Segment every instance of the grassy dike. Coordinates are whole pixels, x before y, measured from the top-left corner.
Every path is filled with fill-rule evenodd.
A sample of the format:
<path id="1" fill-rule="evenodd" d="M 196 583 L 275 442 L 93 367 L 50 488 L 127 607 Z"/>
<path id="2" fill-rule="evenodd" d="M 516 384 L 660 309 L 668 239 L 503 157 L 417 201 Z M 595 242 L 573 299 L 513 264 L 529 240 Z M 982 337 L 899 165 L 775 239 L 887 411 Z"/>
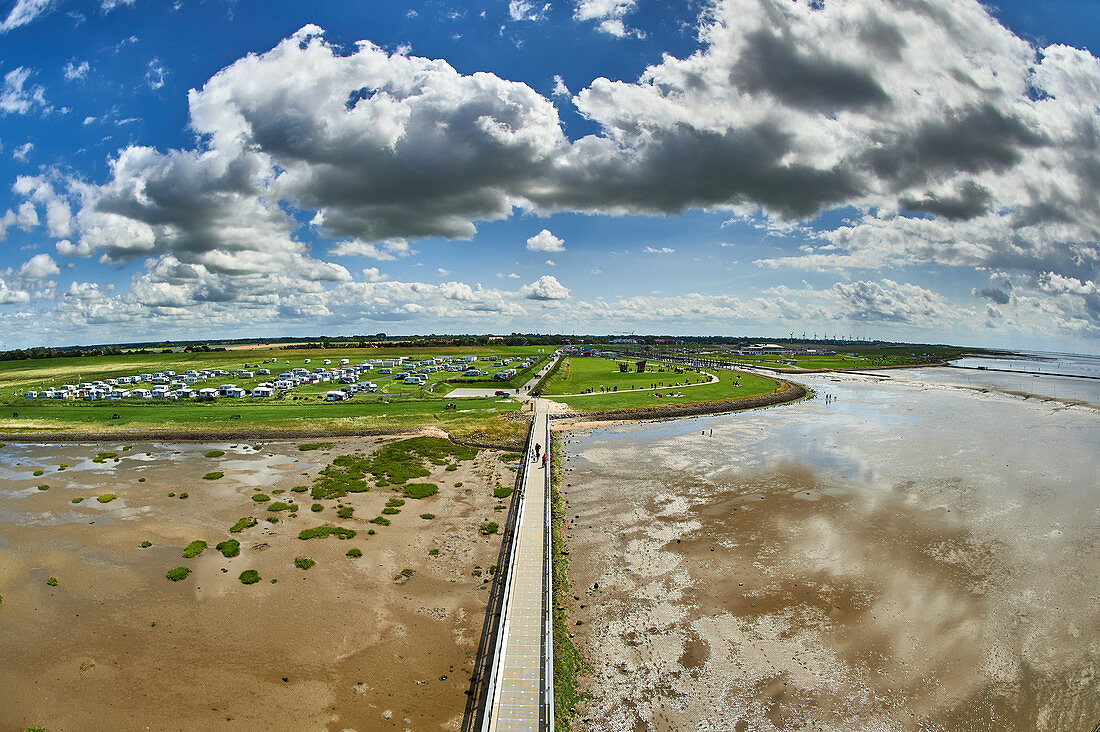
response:
<path id="1" fill-rule="evenodd" d="M 531 390 L 531 396 L 542 396 L 544 387 L 554 378 L 563 364 L 568 358 L 562 355 L 554 364 L 539 380 Z"/>
<path id="2" fill-rule="evenodd" d="M 552 526 L 551 545 L 553 580 L 553 640 L 555 724 L 557 728 L 566 732 L 570 729 L 576 706 L 583 698 L 577 690 L 577 677 L 585 663 L 570 637 L 569 612 L 569 555 L 564 536 L 565 522 L 565 501 L 560 491 L 563 475 L 563 445 L 559 435 L 552 435 L 550 439 L 551 465 L 551 522 Z"/>

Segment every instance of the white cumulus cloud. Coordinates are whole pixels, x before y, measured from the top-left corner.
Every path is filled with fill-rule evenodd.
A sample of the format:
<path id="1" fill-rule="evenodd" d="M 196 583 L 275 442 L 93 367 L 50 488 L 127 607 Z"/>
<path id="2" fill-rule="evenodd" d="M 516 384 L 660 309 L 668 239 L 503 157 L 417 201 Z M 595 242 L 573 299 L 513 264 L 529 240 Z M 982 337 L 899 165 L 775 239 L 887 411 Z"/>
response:
<path id="1" fill-rule="evenodd" d="M 570 297 L 569 291 L 552 275 L 543 275 L 538 280 L 520 288 L 520 292 L 527 298 L 533 300 L 551 301 L 564 300 Z"/>
<path id="2" fill-rule="evenodd" d="M 548 229 L 544 229 L 535 235 L 527 239 L 526 244 L 526 248 L 531 251 L 554 252 L 560 252 L 565 251 L 564 241 L 554 235 Z"/>

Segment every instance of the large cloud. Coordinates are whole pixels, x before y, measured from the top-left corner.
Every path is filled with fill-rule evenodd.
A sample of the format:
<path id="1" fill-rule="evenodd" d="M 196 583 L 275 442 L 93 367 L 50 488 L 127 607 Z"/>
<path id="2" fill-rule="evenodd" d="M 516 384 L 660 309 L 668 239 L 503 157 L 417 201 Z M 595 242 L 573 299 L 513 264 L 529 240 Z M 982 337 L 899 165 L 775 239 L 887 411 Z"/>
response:
<path id="1" fill-rule="evenodd" d="M 1075 243 L 1094 249 L 1100 228 L 1100 165 L 1095 147 L 1100 131 L 1094 100 L 1100 85 L 1100 64 L 1087 53 L 1057 46 L 1040 53 L 997 23 L 979 3 L 939 0 L 810 4 L 771 0 L 724 0 L 701 29 L 703 48 L 685 60 L 667 57 L 633 82 L 597 79 L 573 99 L 579 111 L 599 125 L 602 133 L 571 142 L 565 138 L 554 105 L 527 86 L 484 73 L 461 75 L 444 62 L 385 52 L 366 41 L 344 56 L 324 42 L 319 28 L 308 26 L 267 53 L 240 59 L 190 95 L 192 127 L 207 140 L 204 149 L 168 153 L 130 147 L 115 161 L 113 178 L 92 197 L 94 211 L 170 230 L 171 242 L 162 234 L 122 237 L 120 244 L 89 244 L 116 256 L 126 249 L 246 249 L 262 238 L 272 247 L 295 248 L 287 205 L 315 211 L 314 223 L 323 234 L 370 243 L 395 238 L 472 237 L 476 222 L 506 218 L 515 207 L 619 213 L 677 213 L 696 206 L 765 212 L 778 217 L 810 217 L 830 207 L 857 206 L 906 227 L 904 212 L 922 212 L 947 230 L 982 216 L 994 216 L 1030 249 L 1036 272 L 1056 249 Z"/>
<path id="2" fill-rule="evenodd" d="M 221 151 L 261 150 L 276 161 L 281 170 L 272 191 L 307 208 L 320 210 L 326 232 L 370 241 L 398 237 L 440 236 L 469 239 L 474 233 L 473 221 L 505 218 L 522 199 L 522 192 L 548 165 L 564 141 L 555 106 L 526 85 L 481 72 L 464 76 L 443 62 L 389 53 L 363 41 L 351 55 L 339 55 L 321 39 L 320 28 L 307 27 L 263 56 L 250 56 L 223 70 L 190 97 L 193 126 Z"/>

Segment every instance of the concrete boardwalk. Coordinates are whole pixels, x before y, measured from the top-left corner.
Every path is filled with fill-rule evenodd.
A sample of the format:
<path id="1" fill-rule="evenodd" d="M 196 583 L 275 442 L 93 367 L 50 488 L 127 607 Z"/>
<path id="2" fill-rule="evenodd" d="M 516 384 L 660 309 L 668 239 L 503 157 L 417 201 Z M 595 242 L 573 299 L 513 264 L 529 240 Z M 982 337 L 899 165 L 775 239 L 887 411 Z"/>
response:
<path id="1" fill-rule="evenodd" d="M 549 660 L 552 649 L 547 647 L 550 640 L 548 554 L 548 466 L 544 467 L 542 458 L 548 448 L 548 422 L 545 402 L 537 400 L 529 452 L 525 464 L 526 473 L 514 553 L 508 579 L 510 590 L 506 605 L 499 656 L 495 669 L 485 729 L 493 732 L 549 730 L 552 724 L 552 681 Z M 541 446 L 538 459 L 533 459 L 535 444 Z"/>

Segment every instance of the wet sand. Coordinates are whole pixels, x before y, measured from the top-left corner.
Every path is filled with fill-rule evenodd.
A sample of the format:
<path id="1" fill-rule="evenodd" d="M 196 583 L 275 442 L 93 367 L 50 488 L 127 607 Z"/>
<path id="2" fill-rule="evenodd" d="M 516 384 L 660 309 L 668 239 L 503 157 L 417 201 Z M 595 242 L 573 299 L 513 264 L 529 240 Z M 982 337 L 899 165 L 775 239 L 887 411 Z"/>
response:
<path id="1" fill-rule="evenodd" d="M 1092 409 L 923 384 L 848 376 L 804 378 L 816 391 L 837 396 L 759 412 L 568 433 L 565 490 L 573 587 L 571 609 L 574 639 L 590 666 L 579 681 L 591 699 L 577 710 L 577 730 L 1089 730 L 1100 720 L 1100 484 L 1100 413 Z"/>
<path id="2" fill-rule="evenodd" d="M 260 447 L 214 443 L 107 445 L 4 446 L 0 454 L 0 730 L 42 725 L 51 730 L 209 729 L 458 729 L 461 721 L 489 586 L 471 570 L 495 564 L 500 538 L 479 536 L 477 526 L 498 517 L 492 483 L 511 485 L 515 474 L 490 450 L 450 471 L 431 465 L 440 494 L 421 500 L 408 500 L 387 528 L 368 523 L 395 494 L 386 487 L 348 496 L 341 502 L 355 507 L 355 519 L 337 519 L 333 500 L 319 514 L 309 511 L 309 493 L 291 493 L 339 454 L 372 450 L 375 440 L 344 440 L 329 453 L 299 451 L 296 443 L 265 443 Z M 257 486 L 275 499 L 298 503 L 298 517 L 267 523 L 265 506 L 250 499 Z M 298 531 L 325 523 L 357 529 L 354 539 L 297 539 Z M 241 541 L 241 555 L 227 560 L 213 546 L 229 537 Z M 198 558 L 182 559 L 183 545 L 198 538 L 210 544 Z M 261 519 L 259 525 L 232 536 L 227 528 L 247 514 Z M 194 570 L 183 582 L 168 582 L 165 571 L 182 564 Z M 246 587 L 237 578 L 244 569 L 258 569 L 263 581 Z M 120 461 L 91 462 L 98 451 L 117 451 Z M 317 561 L 307 572 L 293 566 L 298 555 Z M 103 505 L 95 497 L 109 491 L 119 497 Z M 213 469 L 226 473 L 220 480 L 202 480 Z M 363 550 L 362 559 L 344 556 L 351 546 Z M 203 457 L 211 448 L 227 451 L 219 459 Z M 399 577 L 405 567 L 415 572 L 409 579 Z"/>

